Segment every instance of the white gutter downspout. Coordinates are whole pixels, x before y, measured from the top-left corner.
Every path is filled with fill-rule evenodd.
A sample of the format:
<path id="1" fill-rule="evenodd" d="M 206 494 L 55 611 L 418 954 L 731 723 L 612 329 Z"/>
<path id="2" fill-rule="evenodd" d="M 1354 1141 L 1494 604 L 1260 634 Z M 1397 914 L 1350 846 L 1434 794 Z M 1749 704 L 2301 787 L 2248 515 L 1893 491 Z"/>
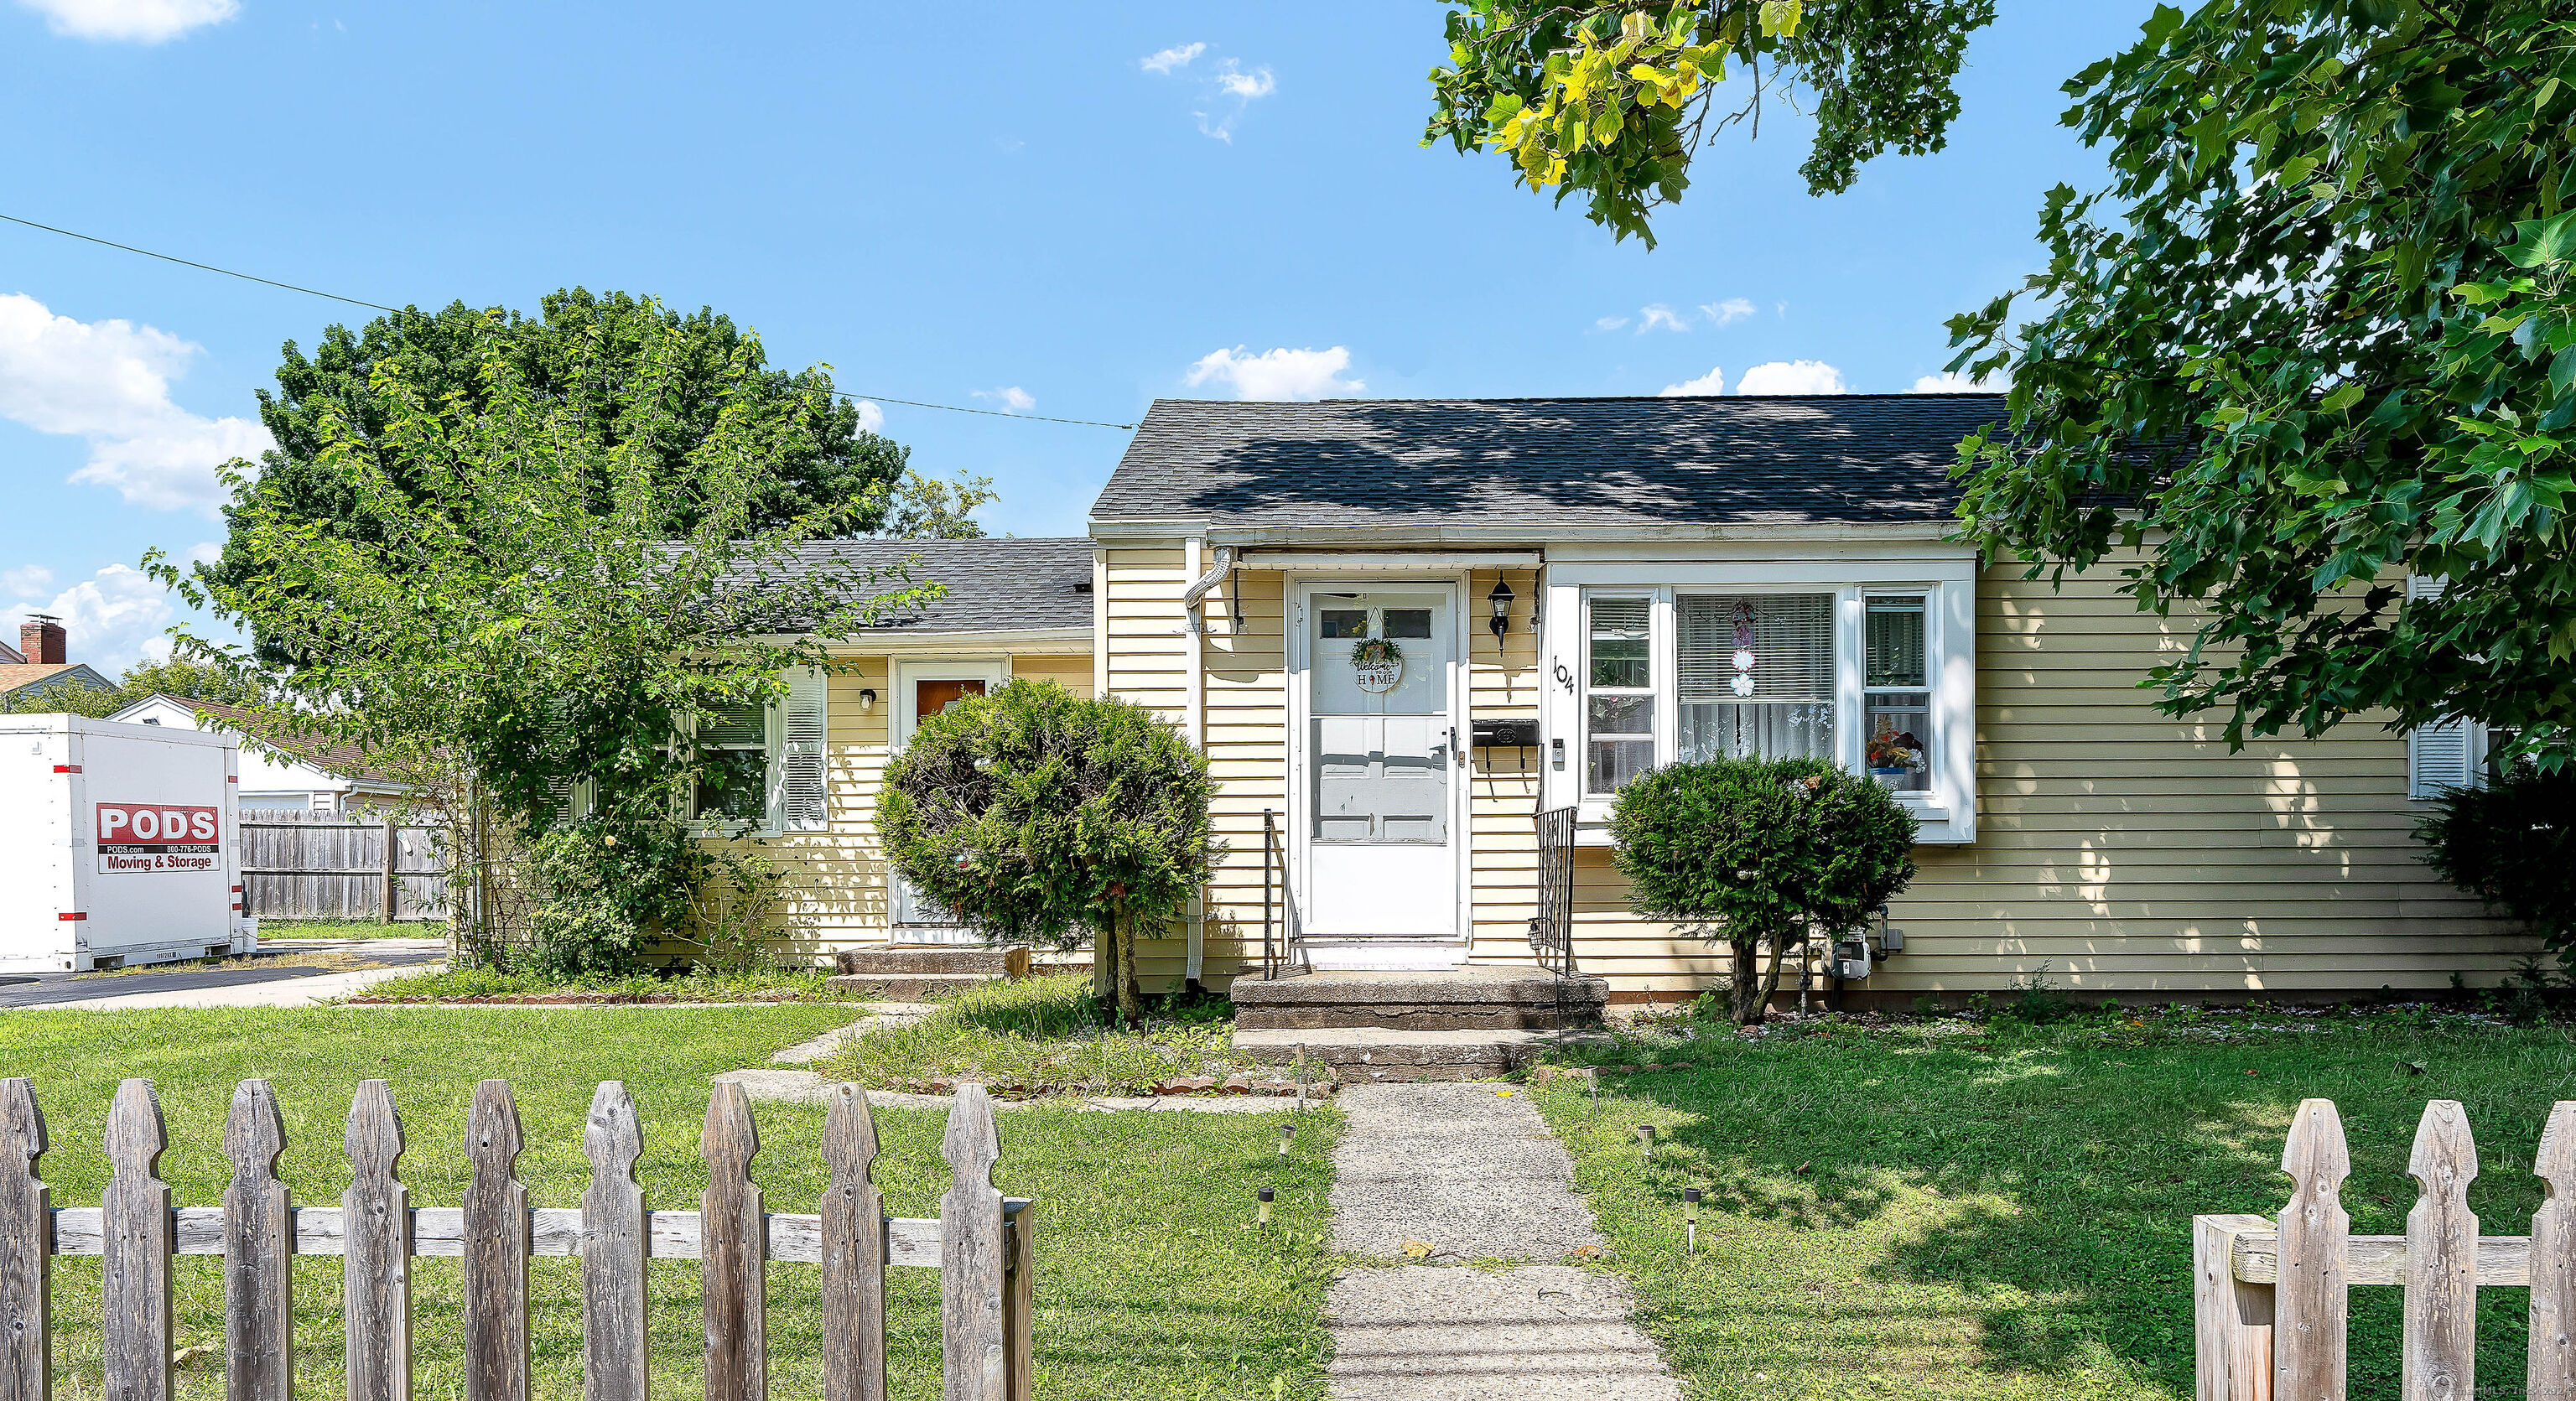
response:
<path id="1" fill-rule="evenodd" d="M 1190 536 L 1185 541 L 1184 576 L 1194 580 L 1183 593 L 1184 633 L 1188 636 L 1187 737 L 1204 754 L 1206 741 L 1205 632 L 1200 611 L 1203 600 L 1234 566 L 1234 547 L 1221 545 L 1215 549 L 1213 562 L 1202 572 L 1203 536 Z M 1187 912 L 1185 987 L 1200 985 L 1203 971 L 1206 916 L 1206 887 L 1194 890 Z"/>

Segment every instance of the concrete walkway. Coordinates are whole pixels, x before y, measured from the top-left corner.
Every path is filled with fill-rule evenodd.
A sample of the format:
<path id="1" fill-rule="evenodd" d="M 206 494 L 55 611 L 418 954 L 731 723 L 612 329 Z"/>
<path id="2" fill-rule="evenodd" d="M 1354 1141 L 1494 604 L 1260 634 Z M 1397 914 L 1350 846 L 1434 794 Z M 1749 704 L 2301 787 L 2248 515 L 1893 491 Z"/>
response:
<path id="1" fill-rule="evenodd" d="M 1331 1288 L 1325 1318 L 1337 1346 L 1329 1371 L 1331 1396 L 1374 1401 L 1528 1401 L 1580 1397 L 1595 1401 L 1679 1401 L 1681 1392 L 1653 1344 L 1629 1322 L 1635 1301 L 1622 1281 L 1561 1262 L 1578 1249 L 1602 1247 L 1590 1210 L 1571 1188 L 1571 1158 L 1520 1093 L 1487 1082 L 1357 1085 L 1337 1097 L 1350 1125 L 1336 1153 L 1332 1198 L 1334 1246 L 1356 1255 L 1410 1262 L 1407 1245 L 1431 1247 L 1419 1262 L 1349 1269 Z M 1457 1267 L 1462 1261 L 1542 1261 L 1499 1271 Z"/>
<path id="2" fill-rule="evenodd" d="M 316 941 L 270 943 L 256 959 L 215 967 L 175 966 L 167 971 L 141 971 L 106 977 L 48 974 L 0 986 L 0 1011 L 19 1009 L 106 1011 L 158 1008 L 291 1007 L 348 995 L 390 978 L 426 971 L 445 960 L 444 944 L 433 940 Z M 307 965 L 299 960 L 315 955 L 352 956 L 382 965 L 337 971 Z"/>

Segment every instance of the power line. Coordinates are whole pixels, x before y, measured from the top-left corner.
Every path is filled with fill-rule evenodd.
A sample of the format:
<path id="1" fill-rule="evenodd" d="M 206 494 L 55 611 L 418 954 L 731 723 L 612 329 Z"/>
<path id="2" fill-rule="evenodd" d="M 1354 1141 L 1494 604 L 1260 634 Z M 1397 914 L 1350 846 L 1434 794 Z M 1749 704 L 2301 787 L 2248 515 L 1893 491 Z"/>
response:
<path id="1" fill-rule="evenodd" d="M 200 270 L 352 305 L 399 315 L 406 310 L 307 287 L 264 278 L 2 213 L 3 221 Z M 833 396 L 846 400 L 890 403 L 929 409 L 1042 422 L 1132 430 L 1138 425 L 1025 414 L 835 390 Z"/>

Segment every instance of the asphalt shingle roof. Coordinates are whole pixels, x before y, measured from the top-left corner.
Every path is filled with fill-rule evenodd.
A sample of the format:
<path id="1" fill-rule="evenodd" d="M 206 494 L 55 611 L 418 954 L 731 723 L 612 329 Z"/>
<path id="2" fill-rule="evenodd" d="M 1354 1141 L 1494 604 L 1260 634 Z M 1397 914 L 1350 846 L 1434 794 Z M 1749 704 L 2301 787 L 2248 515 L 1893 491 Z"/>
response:
<path id="1" fill-rule="evenodd" d="M 1100 522 L 1178 517 L 1222 527 L 1369 527 L 1464 524 L 1546 527 L 1918 522 L 1949 520 L 1959 497 L 1948 477 L 1960 439 L 2006 417 L 2001 395 L 1926 395 L 1788 397 L 1357 400 L 1293 403 L 1160 400 L 1154 403 L 1091 513 Z"/>
<path id="2" fill-rule="evenodd" d="M 887 618 L 861 635 L 1090 628 L 1093 621 L 1093 542 L 1079 538 L 988 538 L 948 540 L 850 539 L 812 542 L 800 549 L 788 572 L 821 568 L 835 558 L 864 569 L 890 570 L 908 564 L 911 583 L 940 583 L 947 594 L 924 607 Z M 889 574 L 876 587 L 889 591 L 905 585 Z"/>

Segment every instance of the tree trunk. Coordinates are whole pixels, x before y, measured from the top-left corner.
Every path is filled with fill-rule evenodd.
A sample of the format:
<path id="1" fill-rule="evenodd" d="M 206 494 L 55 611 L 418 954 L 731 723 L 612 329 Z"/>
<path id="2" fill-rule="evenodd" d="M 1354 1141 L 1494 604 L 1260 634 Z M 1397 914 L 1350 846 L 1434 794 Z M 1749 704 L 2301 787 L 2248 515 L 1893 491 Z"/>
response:
<path id="1" fill-rule="evenodd" d="M 1104 925 L 1094 931 L 1093 948 L 1093 994 L 1095 1002 L 1105 1017 L 1114 1005 L 1116 994 L 1116 931 L 1118 915 L 1114 905 Z"/>
<path id="2" fill-rule="evenodd" d="M 1765 1017 L 1782 979 L 1783 964 L 1788 952 L 1786 935 L 1775 933 L 1772 940 L 1772 956 L 1762 992 L 1761 1005 Z M 1806 983 L 1807 943 L 1802 932 L 1797 944 L 1801 962 L 1801 987 Z M 1805 1011 L 1802 996 L 1800 1012 Z"/>
<path id="3" fill-rule="evenodd" d="M 1730 939 L 1730 997 L 1732 1018 L 1738 1026 L 1758 1025 L 1762 1020 L 1767 1010 L 1767 992 L 1759 976 L 1757 958 L 1760 945 L 1756 940 Z"/>
<path id="4" fill-rule="evenodd" d="M 1141 1029 L 1141 998 L 1136 969 L 1136 920 L 1132 914 L 1121 922 L 1119 938 L 1120 954 L 1117 986 L 1121 1018 L 1130 1029 Z"/>

